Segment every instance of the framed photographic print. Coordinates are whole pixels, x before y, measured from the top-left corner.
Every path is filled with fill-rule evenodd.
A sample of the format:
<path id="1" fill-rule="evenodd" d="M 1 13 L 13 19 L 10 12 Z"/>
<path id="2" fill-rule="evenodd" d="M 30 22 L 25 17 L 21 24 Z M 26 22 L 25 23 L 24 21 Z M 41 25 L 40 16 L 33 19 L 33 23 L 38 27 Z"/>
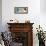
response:
<path id="1" fill-rule="evenodd" d="M 14 9 L 14 13 L 17 14 L 27 14 L 28 12 L 28 7 L 15 7 Z"/>

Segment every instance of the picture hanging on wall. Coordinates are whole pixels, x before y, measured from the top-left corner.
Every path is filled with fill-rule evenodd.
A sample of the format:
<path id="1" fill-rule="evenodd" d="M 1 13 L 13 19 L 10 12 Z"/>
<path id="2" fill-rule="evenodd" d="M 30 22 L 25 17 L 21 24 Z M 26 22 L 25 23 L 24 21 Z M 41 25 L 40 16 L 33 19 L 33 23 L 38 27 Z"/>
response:
<path id="1" fill-rule="evenodd" d="M 27 14 L 28 12 L 28 7 L 15 7 L 14 9 L 14 13 L 17 14 Z"/>

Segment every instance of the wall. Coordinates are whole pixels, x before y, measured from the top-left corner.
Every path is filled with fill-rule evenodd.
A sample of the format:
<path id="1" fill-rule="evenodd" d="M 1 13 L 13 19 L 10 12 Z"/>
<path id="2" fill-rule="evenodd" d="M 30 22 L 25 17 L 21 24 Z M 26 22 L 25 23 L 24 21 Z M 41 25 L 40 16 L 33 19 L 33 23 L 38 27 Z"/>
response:
<path id="1" fill-rule="evenodd" d="M 46 20 L 45 22 L 46 18 L 46 0 L 40 0 L 40 25 L 42 26 L 44 31 L 46 31 Z M 45 46 L 46 46 L 46 40 L 45 42 Z"/>
<path id="2" fill-rule="evenodd" d="M 45 22 L 46 18 L 46 0 L 40 0 L 40 23 L 43 28 L 44 31 L 46 31 L 46 20 Z"/>
<path id="3" fill-rule="evenodd" d="M 40 0 L 40 6 L 41 12 L 45 14 L 46 12 L 46 0 Z"/>
<path id="4" fill-rule="evenodd" d="M 20 21 L 18 22 L 25 22 L 25 20 L 30 20 L 31 23 L 34 23 L 33 28 L 33 37 L 34 35 L 33 40 L 33 44 L 34 46 L 38 46 L 38 40 L 36 36 L 36 26 L 37 28 L 40 23 L 41 25 L 42 26 L 44 30 L 46 30 L 45 26 L 46 28 L 46 21 L 45 23 L 46 17 L 46 15 L 42 12 L 44 9 L 43 10 L 41 9 L 45 6 L 41 4 L 43 4 L 43 0 L 39 1 L 41 0 L 2 0 L 2 21 L 3 29 L 1 30 L 6 31 L 8 30 L 8 26 L 7 23 L 10 19 L 14 19 L 15 20 L 16 19 Z M 28 14 L 14 14 L 14 7 L 16 6 L 23 7 L 24 6 L 28 7 Z"/>
<path id="5" fill-rule="evenodd" d="M 32 0 L 3 0 L 2 3 L 2 18 L 3 26 L 5 26 L 4 28 L 7 29 L 5 28 L 6 26 L 5 27 L 6 23 L 11 19 L 15 19 L 19 20 L 19 22 L 24 22 L 26 20 L 30 20 L 31 22 L 38 23 L 36 22 L 40 23 L 39 22 L 40 17 L 39 19 L 40 11 L 40 0 L 39 1 L 35 0 L 36 1 Z M 20 7 L 27 6 L 28 8 L 28 14 L 14 14 L 14 7 L 16 6 L 22 6 Z M 18 18 L 19 18 L 20 19 L 18 19 Z M 37 20 L 38 20 L 38 21 L 37 22 Z"/>
<path id="6" fill-rule="evenodd" d="M 1 30 L 2 28 L 2 0 L 0 0 L 0 31 L 3 31 Z"/>
<path id="7" fill-rule="evenodd" d="M 34 23 L 33 28 L 33 44 L 34 46 L 38 46 L 38 40 L 36 36 L 36 26 L 37 28 L 39 23 L 40 25 L 40 0 L 2 0 L 2 19 L 3 31 L 7 31 L 8 28 L 7 23 L 10 19 L 14 19 L 15 20 L 16 19 L 20 21 L 18 22 L 25 22 L 25 20 L 30 20 L 31 23 Z M 28 14 L 14 14 L 14 7 L 16 6 L 23 7 L 24 6 L 28 7 Z M 36 39 L 37 39 L 37 40 L 36 41 Z"/>

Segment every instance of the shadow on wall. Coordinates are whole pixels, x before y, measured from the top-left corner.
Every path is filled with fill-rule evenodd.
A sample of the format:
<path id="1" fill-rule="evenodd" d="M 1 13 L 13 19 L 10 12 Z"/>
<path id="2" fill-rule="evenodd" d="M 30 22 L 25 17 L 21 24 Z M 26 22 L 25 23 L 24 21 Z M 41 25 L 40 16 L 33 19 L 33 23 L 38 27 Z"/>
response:
<path id="1" fill-rule="evenodd" d="M 0 31 L 2 31 L 2 0 L 0 0 Z"/>
<path id="2" fill-rule="evenodd" d="M 0 15 L 0 33 L 2 30 L 2 17 Z"/>
<path id="3" fill-rule="evenodd" d="M 40 10 L 41 12 L 46 14 L 46 0 L 40 0 Z"/>

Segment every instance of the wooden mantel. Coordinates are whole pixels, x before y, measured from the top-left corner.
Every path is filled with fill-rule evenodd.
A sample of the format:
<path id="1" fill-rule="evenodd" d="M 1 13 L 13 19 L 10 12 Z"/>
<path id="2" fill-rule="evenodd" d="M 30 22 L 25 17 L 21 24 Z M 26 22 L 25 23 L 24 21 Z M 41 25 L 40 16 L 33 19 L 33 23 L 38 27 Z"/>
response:
<path id="1" fill-rule="evenodd" d="M 35 23 L 6 23 L 9 25 L 8 29 L 9 27 L 9 31 L 11 31 L 13 33 L 21 32 L 25 32 L 26 33 L 27 31 L 28 34 L 27 35 L 29 36 L 24 38 L 28 40 L 25 40 L 25 44 L 24 42 L 25 45 L 22 46 L 33 46 L 33 29 L 32 31 L 33 27 L 31 26 Z M 16 34 L 15 33 L 15 35 L 16 35 Z M 15 37 L 14 36 L 14 38 L 15 38 Z M 27 41 L 27 42 L 26 43 L 26 41 Z"/>

